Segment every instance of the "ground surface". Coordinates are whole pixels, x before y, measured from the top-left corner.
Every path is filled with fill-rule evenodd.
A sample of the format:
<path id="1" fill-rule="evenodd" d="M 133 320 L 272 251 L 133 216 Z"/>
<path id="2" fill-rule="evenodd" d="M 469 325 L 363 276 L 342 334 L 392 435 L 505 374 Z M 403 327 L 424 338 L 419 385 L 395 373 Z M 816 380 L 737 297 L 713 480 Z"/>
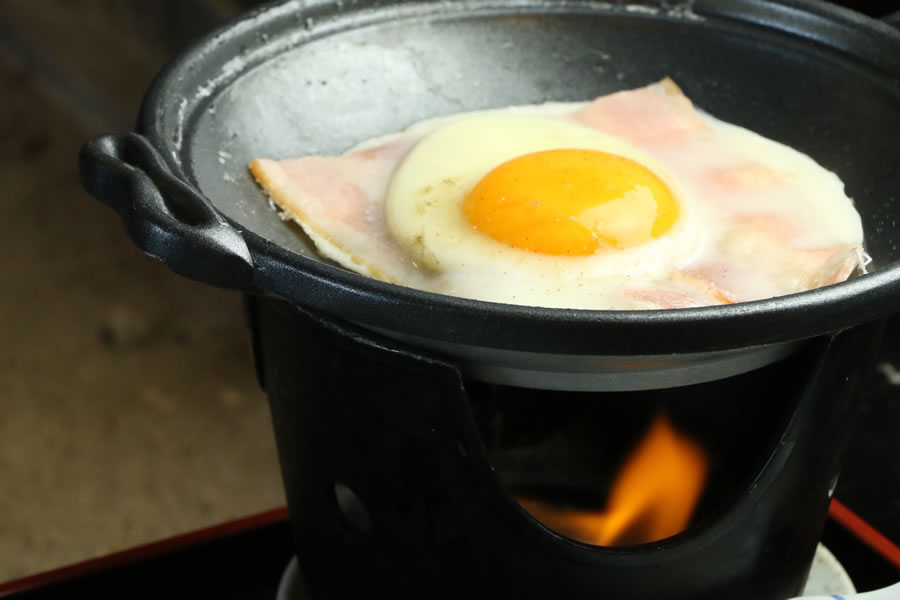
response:
<path id="1" fill-rule="evenodd" d="M 86 139 L 111 128 L 129 127 L 144 89 L 169 50 L 102 24 L 133 22 L 125 1 L 39 2 L 0 0 L 0 533 L 0 582 L 284 504 L 267 405 L 254 380 L 239 296 L 181 279 L 133 248 L 115 214 L 82 191 L 77 178 L 76 152 Z"/>

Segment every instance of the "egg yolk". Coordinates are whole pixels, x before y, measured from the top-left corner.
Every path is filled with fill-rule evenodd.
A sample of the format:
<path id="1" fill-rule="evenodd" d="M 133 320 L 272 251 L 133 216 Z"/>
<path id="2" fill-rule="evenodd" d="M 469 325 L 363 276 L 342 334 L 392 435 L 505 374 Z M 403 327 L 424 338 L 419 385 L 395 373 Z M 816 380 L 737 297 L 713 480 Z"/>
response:
<path id="1" fill-rule="evenodd" d="M 588 255 L 604 249 L 623 249 L 638 246 L 661 236 L 670 229 L 678 217 L 679 207 L 671 191 L 661 179 L 644 166 L 628 158 L 600 151 L 573 149 L 560 149 L 527 154 L 501 164 L 479 181 L 466 198 L 463 205 L 464 214 L 475 228 L 498 241 L 522 249 L 549 255 Z"/>

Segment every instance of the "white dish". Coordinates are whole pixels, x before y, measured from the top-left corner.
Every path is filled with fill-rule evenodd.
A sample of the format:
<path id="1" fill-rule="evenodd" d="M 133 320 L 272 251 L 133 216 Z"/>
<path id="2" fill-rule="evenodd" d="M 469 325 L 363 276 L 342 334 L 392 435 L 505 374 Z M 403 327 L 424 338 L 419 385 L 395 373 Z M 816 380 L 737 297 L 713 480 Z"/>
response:
<path id="1" fill-rule="evenodd" d="M 849 576 L 840 563 L 829 550 L 820 544 L 818 547 L 806 586 L 803 592 L 803 596 L 820 596 L 854 594 L 856 590 Z M 283 575 L 278 589 L 277 600 L 307 600 L 307 595 L 304 589 L 296 556 L 289 563 Z"/>

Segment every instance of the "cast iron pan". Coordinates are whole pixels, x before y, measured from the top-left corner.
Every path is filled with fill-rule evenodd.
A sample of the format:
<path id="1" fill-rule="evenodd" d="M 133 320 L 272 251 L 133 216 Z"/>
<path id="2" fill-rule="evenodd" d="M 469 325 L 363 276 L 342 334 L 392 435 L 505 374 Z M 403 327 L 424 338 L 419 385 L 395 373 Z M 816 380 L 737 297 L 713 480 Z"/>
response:
<path id="1" fill-rule="evenodd" d="M 803 341 L 893 314 L 900 298 L 900 169 L 900 33 L 889 25 L 828 4 L 810 1 L 698 0 L 692 4 L 525 0 L 468 0 L 433 2 L 390 0 L 311 0 L 275 3 L 235 21 L 182 54 L 158 78 L 146 97 L 136 133 L 114 134 L 89 141 L 80 156 L 84 184 L 91 193 L 120 212 L 135 243 L 183 276 L 250 293 L 271 294 L 454 357 L 474 376 L 503 383 L 575 389 L 627 389 L 675 385 L 729 375 L 775 360 Z M 441 296 L 367 279 L 320 259 L 298 228 L 278 220 L 246 169 L 252 157 L 287 158 L 313 153 L 339 154 L 363 139 L 399 130 L 416 121 L 443 114 L 512 104 L 583 100 L 652 82 L 671 75 L 697 105 L 720 117 L 797 148 L 841 176 L 861 213 L 875 272 L 838 285 L 765 301 L 692 309 L 641 311 L 589 311 L 522 307 Z"/>

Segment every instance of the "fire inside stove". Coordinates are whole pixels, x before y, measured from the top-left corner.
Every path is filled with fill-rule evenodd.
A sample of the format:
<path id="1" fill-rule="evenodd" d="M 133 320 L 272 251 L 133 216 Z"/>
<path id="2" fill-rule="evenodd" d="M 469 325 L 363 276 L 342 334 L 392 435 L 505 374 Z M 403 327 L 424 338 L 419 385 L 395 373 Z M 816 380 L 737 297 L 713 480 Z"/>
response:
<path id="1" fill-rule="evenodd" d="M 567 538 L 595 546 L 636 546 L 659 541 L 677 535 L 717 511 L 726 510 L 750 484 L 774 448 L 794 405 L 786 388 L 783 394 L 760 394 L 760 385 L 748 385 L 739 393 L 731 381 L 728 388 L 715 383 L 651 392 L 629 393 L 561 393 L 491 387 L 473 393 L 473 411 L 500 478 L 523 509 L 547 528 Z"/>
<path id="2" fill-rule="evenodd" d="M 598 546 L 632 545 L 656 541 L 670 537 L 686 529 L 702 492 L 708 471 L 708 458 L 698 443 L 677 431 L 665 415 L 661 412 L 654 420 L 648 431 L 628 458 L 613 482 L 604 511 L 586 510 L 570 507 L 563 508 L 537 499 L 521 496 L 517 500 L 531 515 L 551 529 L 573 539 Z"/>

